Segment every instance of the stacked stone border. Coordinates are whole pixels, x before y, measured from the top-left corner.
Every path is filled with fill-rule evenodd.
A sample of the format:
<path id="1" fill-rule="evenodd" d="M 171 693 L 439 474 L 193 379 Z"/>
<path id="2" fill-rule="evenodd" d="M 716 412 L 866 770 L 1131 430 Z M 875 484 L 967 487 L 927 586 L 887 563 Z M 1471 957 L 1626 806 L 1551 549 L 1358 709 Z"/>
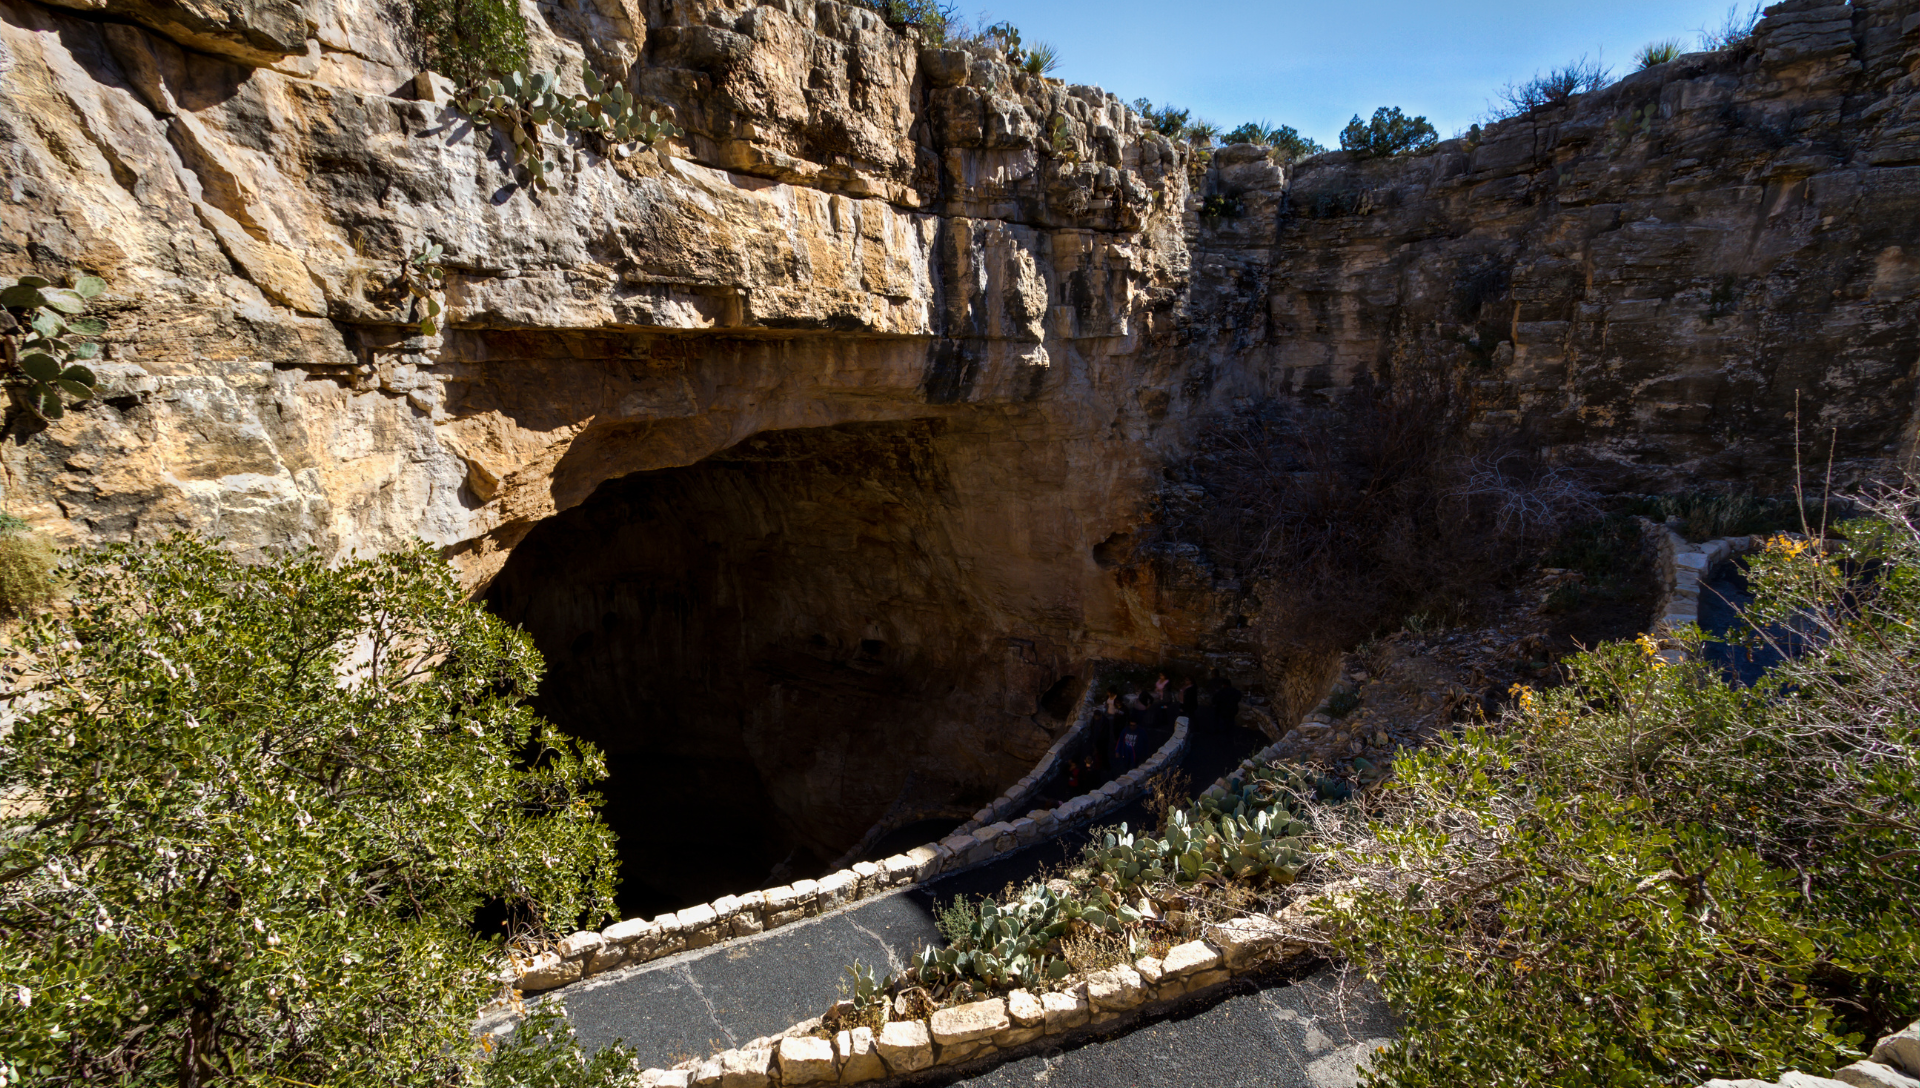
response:
<path id="1" fill-rule="evenodd" d="M 1716 538 L 1701 544 L 1690 543 L 1678 533 L 1657 523 L 1652 523 L 1657 570 L 1661 583 L 1661 598 L 1655 613 L 1655 633 L 1663 642 L 1657 656 L 1662 660 L 1674 665 L 1686 659 L 1687 649 L 1672 636 L 1681 628 L 1699 623 L 1701 585 L 1715 565 L 1731 556 L 1755 551 L 1761 544 L 1762 537 L 1749 535 Z"/>
<path id="2" fill-rule="evenodd" d="M 1074 1044 L 1125 1029 L 1182 1005 L 1200 1002 L 1220 993 L 1232 979 L 1317 957 L 1311 914 L 1320 897 L 1307 897 L 1273 915 L 1253 914 L 1209 927 L 1206 938 L 1173 946 L 1164 957 L 1149 957 L 1070 979 L 1064 988 L 1042 994 L 1025 990 L 935 1011 L 930 1018 L 891 1021 L 878 1030 L 863 1026 L 822 1037 L 819 1017 L 802 1022 L 784 1032 L 669 1069 L 646 1069 L 640 1082 L 648 1088 L 773 1088 L 877 1082 L 905 1083 L 987 1067 L 1031 1052 Z"/>
<path id="3" fill-rule="evenodd" d="M 1144 792 L 1147 780 L 1183 758 L 1191 735 L 1188 718 L 1179 717 L 1171 737 L 1140 766 L 1090 792 L 1048 809 L 969 828 L 878 862 L 860 862 L 822 877 L 726 897 L 653 918 L 624 920 L 601 931 L 578 931 L 559 941 L 557 947 L 528 959 L 513 959 L 503 979 L 524 994 L 544 992 L 614 969 L 753 935 L 837 909 L 849 903 L 984 863 L 1121 808 Z M 1002 802 L 1030 796 L 1090 716 L 1091 704 L 1074 727 L 1057 739 L 1037 767 L 982 814 L 998 813 Z"/>
<path id="4" fill-rule="evenodd" d="M 1322 945 L 1311 918 L 1316 903 L 1339 893 L 1331 888 L 1319 895 L 1303 897 L 1274 914 L 1254 914 L 1208 926 L 1205 938 L 1172 947 L 1164 957 L 1141 957 L 1129 964 L 1070 978 L 1061 990 L 1037 994 L 1025 990 L 937 1011 L 927 1019 L 888 1022 L 878 1032 L 868 1026 L 836 1032 L 830 1041 L 818 1033 L 823 1020 L 817 1017 L 711 1057 L 642 1073 L 645 1088 L 772 1088 L 877 1082 L 908 1085 L 931 1076 L 977 1071 L 1039 1050 L 1071 1045 L 1124 1030 L 1183 1005 L 1198 1004 L 1220 993 L 1233 978 L 1290 966 L 1318 957 Z M 1204 791 L 1203 797 L 1224 797 L 1228 780 L 1276 757 L 1284 742 L 1276 741 L 1248 757 Z M 1175 740 L 1183 751 L 1188 718 L 1177 718 L 1175 736 L 1136 774 L 1177 759 Z"/>
<path id="5" fill-rule="evenodd" d="M 1867 1059 L 1853 1063 L 1835 1071 L 1830 1078 L 1792 1071 L 1782 1074 L 1776 1083 L 1752 1079 L 1732 1080 L 1716 1079 L 1707 1081 L 1704 1088 L 1915 1088 L 1920 1085 L 1920 1021 L 1900 1031 L 1882 1038 Z M 666 1079 L 662 1084 L 677 1083 Z"/>

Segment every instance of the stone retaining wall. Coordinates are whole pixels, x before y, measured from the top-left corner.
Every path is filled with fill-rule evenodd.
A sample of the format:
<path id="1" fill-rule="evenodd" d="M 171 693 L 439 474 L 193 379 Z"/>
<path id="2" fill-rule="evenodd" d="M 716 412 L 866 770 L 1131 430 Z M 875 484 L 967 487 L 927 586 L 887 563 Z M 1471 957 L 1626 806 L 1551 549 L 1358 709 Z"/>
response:
<path id="1" fill-rule="evenodd" d="M 998 820 L 875 862 L 860 862 L 815 880 L 804 880 L 772 889 L 729 896 L 651 919 L 629 919 L 597 932 L 579 931 L 560 941 L 556 948 L 527 960 L 515 959 L 503 978 L 524 994 L 543 992 L 613 969 L 758 933 L 836 909 L 851 902 L 979 864 L 1050 837 L 1065 828 L 1096 819 L 1129 803 L 1143 791 L 1146 780 L 1184 757 L 1189 738 L 1189 719 L 1180 717 L 1170 738 L 1140 766 L 1090 792 L 1050 809 L 1032 811 L 1010 820 L 992 805 Z M 1031 788 L 1071 742 L 1083 721 L 1056 741 L 1035 771 L 1000 799 L 1031 796 Z"/>
<path id="2" fill-rule="evenodd" d="M 838 1031 L 831 1040 L 819 1034 L 819 1018 L 707 1058 L 687 1061 L 672 1069 L 649 1069 L 641 1081 L 650 1088 L 777 1088 L 901 1080 L 940 1067 L 983 1066 L 1033 1050 L 1070 1044 L 1095 1033 L 1103 1034 L 1216 992 L 1228 979 L 1310 954 L 1316 943 L 1310 916 L 1316 898 L 1309 896 L 1272 915 L 1251 915 L 1209 927 L 1205 938 L 1175 946 L 1163 957 L 1142 957 L 1129 963 L 1069 979 L 1061 988 L 1041 994 L 1025 990 L 936 1011 L 929 1018 L 890 1021 L 877 1031 L 869 1027 Z"/>
<path id="3" fill-rule="evenodd" d="M 1652 523 L 1655 535 L 1656 567 L 1662 586 L 1662 596 L 1655 610 L 1655 636 L 1663 642 L 1657 656 L 1669 663 L 1678 663 L 1686 658 L 1686 650 L 1671 636 L 1678 628 L 1699 623 L 1699 601 L 1702 584 L 1717 563 L 1734 555 L 1751 552 L 1761 546 L 1762 537 L 1747 535 L 1718 538 L 1696 545 L 1665 526 Z"/>

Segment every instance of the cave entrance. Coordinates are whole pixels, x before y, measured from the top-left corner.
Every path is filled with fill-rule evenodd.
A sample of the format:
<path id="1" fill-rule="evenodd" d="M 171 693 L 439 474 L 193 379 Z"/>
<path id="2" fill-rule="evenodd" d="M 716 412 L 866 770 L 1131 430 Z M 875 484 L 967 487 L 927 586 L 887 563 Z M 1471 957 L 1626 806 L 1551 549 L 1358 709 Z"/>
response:
<path id="1" fill-rule="evenodd" d="M 935 447 L 935 423 L 911 421 L 762 433 L 689 467 L 639 473 L 603 482 L 586 501 L 539 524 L 516 549 L 486 596 L 498 616 L 529 631 L 547 661 L 547 676 L 535 707 L 560 727 L 603 748 L 609 761 L 605 814 L 620 837 L 622 914 L 653 914 L 818 873 L 904 797 L 957 809 L 991 793 L 973 784 L 988 779 L 930 725 L 968 681 L 970 594 L 942 528 L 950 494 Z"/>

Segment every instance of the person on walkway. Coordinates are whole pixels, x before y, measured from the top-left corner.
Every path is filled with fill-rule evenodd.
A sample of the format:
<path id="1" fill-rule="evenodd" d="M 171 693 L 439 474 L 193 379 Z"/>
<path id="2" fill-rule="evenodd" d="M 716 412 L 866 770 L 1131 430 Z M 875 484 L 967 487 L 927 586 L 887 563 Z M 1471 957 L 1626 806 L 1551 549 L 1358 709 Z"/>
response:
<path id="1" fill-rule="evenodd" d="M 1089 723 L 1089 737 L 1090 773 L 1097 776 L 1107 767 L 1117 732 L 1123 721 L 1124 715 L 1118 706 L 1116 693 L 1110 692 L 1105 706 L 1095 711 Z M 1094 779 L 1090 777 L 1086 784 L 1089 788 L 1094 784 Z"/>
<path id="2" fill-rule="evenodd" d="M 1217 731 L 1225 732 L 1237 725 L 1237 715 L 1242 693 L 1233 686 L 1230 679 L 1223 677 L 1213 695 L 1214 727 Z"/>
<path id="3" fill-rule="evenodd" d="M 1169 696 L 1170 679 L 1165 672 L 1160 672 L 1153 688 L 1153 702 L 1162 703 L 1166 702 Z"/>
<path id="4" fill-rule="evenodd" d="M 1190 725 L 1196 722 L 1199 708 L 1199 688 L 1190 677 L 1184 679 L 1178 691 L 1178 699 L 1182 714 L 1188 718 Z"/>
<path id="5" fill-rule="evenodd" d="M 1133 769 L 1139 757 L 1139 750 L 1141 735 L 1139 722 L 1129 724 L 1118 740 L 1115 752 L 1115 775 L 1122 775 Z"/>

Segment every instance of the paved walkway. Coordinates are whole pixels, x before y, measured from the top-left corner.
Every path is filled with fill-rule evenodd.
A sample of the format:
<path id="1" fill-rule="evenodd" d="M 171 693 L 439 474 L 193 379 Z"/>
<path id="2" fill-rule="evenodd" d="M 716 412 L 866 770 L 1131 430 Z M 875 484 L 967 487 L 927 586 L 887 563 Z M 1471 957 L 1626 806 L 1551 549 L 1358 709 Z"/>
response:
<path id="1" fill-rule="evenodd" d="M 593 1049 L 622 1038 L 646 1065 L 663 1067 L 775 1033 L 827 1009 L 849 963 L 865 962 L 881 973 L 903 969 L 911 955 L 939 938 L 934 922 L 936 905 L 959 895 L 997 894 L 1046 870 L 1060 870 L 1078 857 L 1088 835 L 1083 828 L 982 866 L 749 938 L 608 973 L 558 992 L 584 1046 Z M 1193 1015 L 1159 1021 L 1109 1041 L 1016 1061 L 961 1083 L 993 1084 L 1178 1085 L 1345 1086 L 1353 1083 L 1353 1047 L 1385 1035 L 1379 1002 L 1354 998 L 1343 1011 L 1330 983 L 1320 981 L 1239 993 Z M 1238 729 L 1229 735 L 1197 736 L 1183 765 L 1197 784 L 1209 783 L 1264 742 L 1256 733 Z M 1111 819 L 1139 826 L 1147 816 L 1138 802 Z"/>

